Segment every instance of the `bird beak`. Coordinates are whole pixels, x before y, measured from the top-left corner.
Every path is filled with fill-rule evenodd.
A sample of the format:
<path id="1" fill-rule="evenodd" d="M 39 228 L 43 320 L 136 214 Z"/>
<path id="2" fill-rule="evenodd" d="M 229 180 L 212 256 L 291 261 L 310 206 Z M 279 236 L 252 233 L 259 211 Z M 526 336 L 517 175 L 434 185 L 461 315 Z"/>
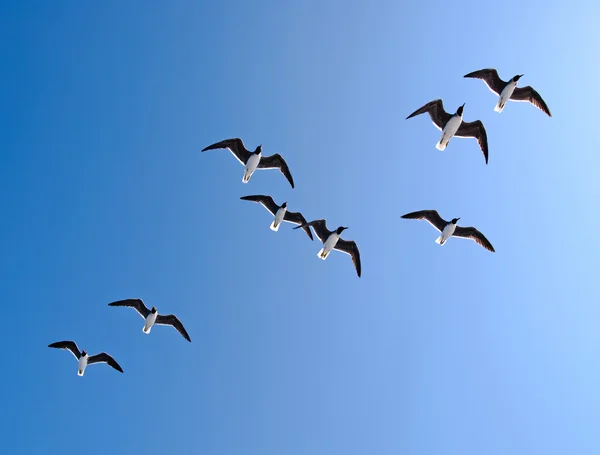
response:
<path id="1" fill-rule="evenodd" d="M 520 77 L 523 77 L 524 75 L 525 74 L 521 74 Z"/>
<path id="2" fill-rule="evenodd" d="M 456 219 L 458 220 L 462 219 L 460 218 L 460 217 Z"/>
<path id="3" fill-rule="evenodd" d="M 465 104 L 466 105 L 466 101 L 465 103 L 464 102 L 462 106 L 464 109 Z"/>

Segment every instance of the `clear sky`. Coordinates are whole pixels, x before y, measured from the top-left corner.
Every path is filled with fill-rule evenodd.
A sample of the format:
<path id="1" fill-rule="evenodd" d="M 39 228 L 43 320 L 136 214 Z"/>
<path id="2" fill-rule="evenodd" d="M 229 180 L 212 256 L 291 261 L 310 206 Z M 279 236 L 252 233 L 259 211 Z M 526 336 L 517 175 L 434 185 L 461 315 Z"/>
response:
<path id="1" fill-rule="evenodd" d="M 600 164 L 597 135 L 599 7 L 598 2 L 517 2 L 377 1 L 108 1 L 39 1 L 0 2 L 0 124 L 0 298 L 4 319 L 0 428 L 3 454 L 87 454 L 434 455 L 600 454 L 600 303 L 598 299 Z M 267 228 L 273 219 L 260 205 L 238 200 L 248 194 L 268 194 L 311 219 L 326 218 L 330 227 L 349 226 L 343 237 L 357 242 L 362 256 L 363 278 L 357 278 L 349 256 L 333 252 L 325 262 L 315 257 L 321 245 L 286 223 L 276 234 Z M 434 149 L 440 134 L 425 115 L 404 120 L 413 110 L 438 97 L 452 113 L 465 101 L 465 120 L 482 119 L 490 139 L 488 167 L 474 140 L 453 139 L 444 153 Z M 494 66 L 504 79 L 523 73 L 522 84 L 534 86 L 550 105 L 552 119 L 528 104 L 510 103 L 500 115 L 492 111 L 497 99 L 481 81 L 462 78 L 465 73 Z M 241 183 L 243 169 L 227 151 L 199 152 L 203 147 L 229 137 L 241 137 L 250 149 L 262 143 L 264 155 L 279 153 L 287 160 L 297 186 L 293 191 L 278 171 L 257 172 L 246 186 Z M 497 249 L 494 255 L 468 240 L 451 239 L 443 248 L 433 243 L 438 233 L 424 221 L 400 220 L 402 213 L 436 208 L 443 217 L 478 227 Z M 135 310 L 107 307 L 108 302 L 136 296 L 181 319 L 193 340 L 188 344 L 173 328 L 157 327 L 146 337 Z M 91 366 L 80 379 L 70 353 L 46 348 L 49 343 L 70 338 L 92 353 L 107 351 L 123 366 L 124 375 L 104 366 Z"/>

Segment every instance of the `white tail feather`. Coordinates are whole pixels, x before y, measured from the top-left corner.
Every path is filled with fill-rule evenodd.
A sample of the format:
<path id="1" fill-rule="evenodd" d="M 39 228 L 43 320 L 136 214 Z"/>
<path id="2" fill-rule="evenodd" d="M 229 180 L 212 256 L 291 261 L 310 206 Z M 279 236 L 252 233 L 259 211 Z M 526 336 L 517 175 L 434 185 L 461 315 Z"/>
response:
<path id="1" fill-rule="evenodd" d="M 499 101 L 494 108 L 494 111 L 500 113 L 503 111 L 504 105 L 502 106 L 500 106 L 500 101 Z"/>
<path id="2" fill-rule="evenodd" d="M 442 135 L 442 136 L 439 141 L 436 145 L 436 148 L 441 151 L 445 150 L 445 149 L 449 142 L 449 139 L 447 142 L 445 139 L 445 135 Z"/>
<path id="3" fill-rule="evenodd" d="M 84 370 L 78 370 L 78 376 L 83 376 L 84 372 Z"/>
<path id="4" fill-rule="evenodd" d="M 149 334 L 151 330 L 152 327 L 147 327 L 149 328 L 143 327 L 143 329 L 142 329 L 145 334 Z"/>
<path id="5" fill-rule="evenodd" d="M 446 242 L 444 242 L 442 240 L 443 236 L 439 236 L 435 241 L 435 243 L 442 245 Z"/>
<path id="6" fill-rule="evenodd" d="M 244 183 L 248 183 L 249 180 L 251 175 L 248 174 L 250 173 L 245 172 L 243 176 L 242 181 Z"/>
<path id="7" fill-rule="evenodd" d="M 270 229 L 276 232 L 277 232 L 281 224 L 280 222 L 276 227 L 275 224 L 275 220 L 271 223 L 270 228 Z"/>
<path id="8" fill-rule="evenodd" d="M 322 248 L 317 254 L 318 257 L 324 260 L 327 258 L 330 252 L 328 252 L 324 255 L 323 256 L 324 248 Z"/>

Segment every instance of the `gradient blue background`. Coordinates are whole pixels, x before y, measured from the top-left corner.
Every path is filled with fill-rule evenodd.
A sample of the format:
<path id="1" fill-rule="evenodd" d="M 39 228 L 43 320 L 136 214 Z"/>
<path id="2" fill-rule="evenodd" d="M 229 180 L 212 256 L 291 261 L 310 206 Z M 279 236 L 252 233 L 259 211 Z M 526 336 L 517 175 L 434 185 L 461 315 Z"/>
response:
<path id="1" fill-rule="evenodd" d="M 312 0 L 300 2 L 6 1 L 0 5 L 0 47 L 3 82 L 0 86 L 0 198 L 2 337 L 3 350 L 0 425 L 3 454 L 119 453 L 464 455 L 595 454 L 600 453 L 600 309 L 597 290 L 600 246 L 597 59 L 599 5 L 594 1 L 557 5 L 552 2 L 427 2 Z M 238 200 L 247 194 L 269 194 L 311 219 L 327 218 L 330 227 L 349 226 L 344 238 L 356 240 L 362 253 L 363 277 L 358 280 L 348 256 L 334 252 L 325 262 L 315 258 L 320 245 L 286 223 L 277 234 L 267 229 L 272 218 L 258 205 Z M 482 119 L 487 129 L 491 154 L 487 167 L 474 140 L 454 139 L 444 153 L 433 148 L 440 135 L 426 116 L 403 120 L 413 109 L 440 97 L 449 111 L 466 101 L 465 120 Z M 497 99 L 481 81 L 462 79 L 465 73 L 495 66 L 505 80 L 518 73 L 543 95 L 554 115 L 551 119 L 530 105 L 511 103 L 500 116 L 492 110 Z M 229 137 L 241 137 L 250 149 L 261 143 L 265 154 L 282 153 L 297 183 L 294 191 L 277 171 L 256 173 L 248 185 L 241 184 L 243 169 L 227 151 L 199 152 L 204 146 Z M 425 222 L 400 220 L 402 213 L 431 208 L 479 228 L 497 248 L 494 255 L 471 242 L 456 239 L 441 248 L 432 241 L 439 235 Z M 192 338 L 191 345 L 171 328 L 155 328 L 149 337 L 141 333 L 143 321 L 133 310 L 107 307 L 107 302 L 135 296 L 181 318 Z M 46 348 L 48 343 L 70 338 L 91 352 L 107 351 L 125 368 L 122 375 L 105 366 L 93 366 L 79 379 L 71 354 Z"/>

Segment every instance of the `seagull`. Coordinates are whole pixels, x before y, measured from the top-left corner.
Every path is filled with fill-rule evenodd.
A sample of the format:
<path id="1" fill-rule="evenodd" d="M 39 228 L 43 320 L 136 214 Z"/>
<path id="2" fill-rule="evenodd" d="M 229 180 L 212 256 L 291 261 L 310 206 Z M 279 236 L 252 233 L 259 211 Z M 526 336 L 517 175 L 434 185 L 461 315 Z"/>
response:
<path id="1" fill-rule="evenodd" d="M 444 109 L 442 99 L 437 99 L 426 104 L 408 116 L 407 119 L 411 118 L 417 115 L 425 113 L 429 114 L 434 125 L 443 132 L 439 141 L 436 145 L 437 149 L 443 151 L 447 146 L 451 138 L 455 136 L 465 138 L 473 137 L 477 139 L 484 156 L 487 165 L 488 162 L 488 153 L 487 134 L 482 122 L 478 120 L 473 122 L 463 122 L 462 117 L 465 103 L 459 107 L 454 115 L 449 114 Z"/>
<path id="2" fill-rule="evenodd" d="M 307 222 L 303 215 L 298 212 L 291 212 L 287 210 L 287 202 L 285 202 L 280 206 L 275 203 L 271 196 L 263 195 L 250 195 L 239 198 L 242 200 L 253 201 L 262 204 L 270 213 L 274 215 L 274 221 L 270 224 L 270 229 L 277 232 L 282 221 L 302 225 L 306 224 Z M 303 229 L 307 234 L 311 240 L 314 240 L 310 229 L 311 228 L 306 226 Z"/>
<path id="3" fill-rule="evenodd" d="M 151 310 L 147 308 L 141 299 L 126 299 L 124 300 L 116 301 L 108 304 L 109 306 L 122 307 L 133 307 L 145 320 L 145 324 L 142 330 L 144 333 L 149 334 L 153 325 L 155 324 L 160 325 L 172 325 L 187 341 L 192 342 L 188 334 L 182 324 L 176 316 L 172 315 L 159 315 L 156 308 L 153 306 Z"/>
<path id="4" fill-rule="evenodd" d="M 262 145 L 259 145 L 253 153 L 246 149 L 241 139 L 237 138 L 224 140 L 204 148 L 202 152 L 209 150 L 228 148 L 231 152 L 245 168 L 242 182 L 247 184 L 256 169 L 279 169 L 289 182 L 293 189 L 294 185 L 292 176 L 286 163 L 282 157 L 278 154 L 264 157 L 261 155 L 262 151 Z"/>
<path id="5" fill-rule="evenodd" d="M 519 80 L 523 75 L 516 75 L 507 82 L 504 81 L 499 77 L 496 69 L 484 69 L 472 72 L 464 76 L 466 78 L 475 78 L 482 79 L 486 84 L 490 90 L 500 97 L 494 109 L 498 113 L 502 112 L 508 100 L 519 102 L 528 102 L 530 103 L 551 117 L 552 116 L 548 107 L 538 92 L 530 86 L 519 88 L 516 87 Z"/>
<path id="6" fill-rule="evenodd" d="M 60 341 L 48 345 L 48 347 L 69 350 L 75 357 L 78 361 L 78 376 L 83 376 L 86 368 L 89 365 L 97 363 L 106 363 L 113 368 L 122 373 L 123 373 L 123 370 L 113 357 L 103 352 L 99 354 L 91 356 L 84 350 L 80 352 L 77 344 L 73 341 Z"/>
<path id="7" fill-rule="evenodd" d="M 495 252 L 494 248 L 483 234 L 473 227 L 461 227 L 456 225 L 460 218 L 454 218 L 449 222 L 441 218 L 436 210 L 423 210 L 406 214 L 401 217 L 404 219 L 423 219 L 427 221 L 442 234 L 434 241 L 442 246 L 451 236 L 472 239 L 481 246 L 492 252 Z"/>
<path id="8" fill-rule="evenodd" d="M 332 249 L 345 253 L 351 256 L 354 265 L 359 278 L 361 275 L 361 267 L 360 254 L 357 246 L 354 241 L 348 241 L 341 239 L 342 232 L 349 228 L 340 226 L 334 231 L 329 231 L 326 225 L 326 219 L 321 219 L 319 220 L 315 220 L 294 228 L 297 229 L 312 226 L 318 238 L 323 242 L 324 246 L 317 254 L 318 257 L 324 260 L 327 258 Z"/>

